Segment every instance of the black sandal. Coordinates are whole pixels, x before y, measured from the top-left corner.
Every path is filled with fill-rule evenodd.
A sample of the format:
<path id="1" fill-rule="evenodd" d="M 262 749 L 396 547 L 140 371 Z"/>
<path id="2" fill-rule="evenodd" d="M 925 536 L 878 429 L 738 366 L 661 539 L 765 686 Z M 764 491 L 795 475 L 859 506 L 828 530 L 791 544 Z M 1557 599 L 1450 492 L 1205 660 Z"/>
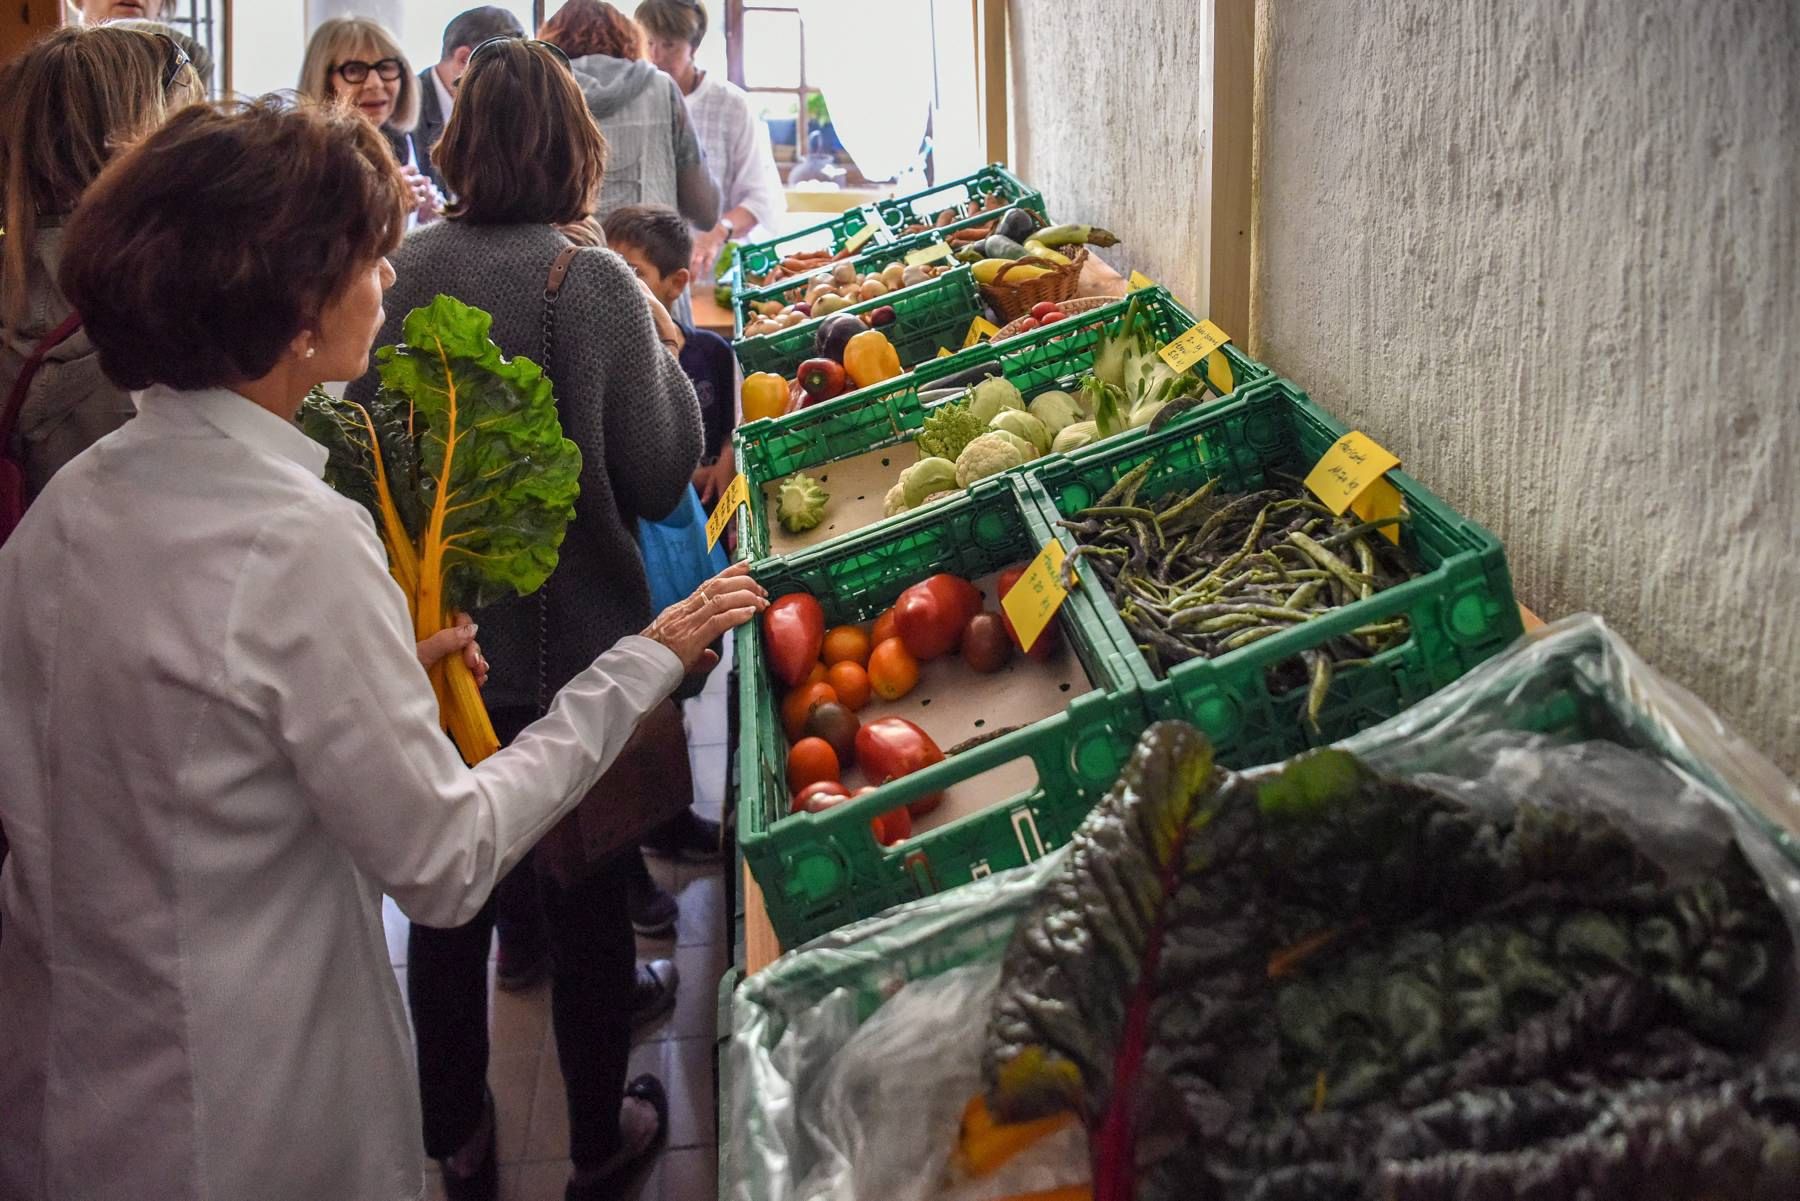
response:
<path id="1" fill-rule="evenodd" d="M 471 1175 L 463 1176 L 456 1172 L 448 1159 L 439 1159 L 446 1201 L 494 1201 L 498 1197 L 497 1114 L 491 1091 L 484 1084 L 484 1112 L 480 1122 L 486 1127 L 482 1162 Z"/>
<path id="2" fill-rule="evenodd" d="M 637 1174 L 649 1164 L 668 1139 L 668 1099 L 663 1084 L 653 1075 L 643 1074 L 629 1082 L 623 1094 L 624 1098 L 643 1101 L 651 1106 L 657 1117 L 656 1131 L 649 1143 L 635 1153 L 629 1153 L 623 1147 L 604 1168 L 601 1176 L 581 1182 L 571 1180 L 565 1188 L 565 1201 L 614 1201 Z"/>

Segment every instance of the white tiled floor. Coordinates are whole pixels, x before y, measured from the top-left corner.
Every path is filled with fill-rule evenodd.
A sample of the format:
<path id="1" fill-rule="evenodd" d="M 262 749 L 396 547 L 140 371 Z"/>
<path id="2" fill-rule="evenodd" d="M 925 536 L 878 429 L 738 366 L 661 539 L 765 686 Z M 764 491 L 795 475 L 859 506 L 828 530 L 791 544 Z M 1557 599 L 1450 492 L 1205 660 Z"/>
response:
<path id="1" fill-rule="evenodd" d="M 727 964 L 722 867 L 681 865 L 651 858 L 651 875 L 677 895 L 681 910 L 675 940 L 639 940 L 640 958 L 673 957 L 681 975 L 676 1007 L 668 1017 L 636 1034 L 630 1073 L 653 1072 L 661 1078 L 670 1097 L 669 1143 L 626 1199 L 630 1201 L 708 1201 L 717 1196 L 716 1095 L 712 1064 L 719 980 Z M 518 995 L 495 990 L 490 966 L 490 1084 L 497 1103 L 501 1201 L 560 1201 L 568 1175 L 566 1106 L 555 1054 L 548 983 Z M 722 809 L 726 776 L 726 663 L 714 672 L 703 695 L 686 704 L 697 813 L 718 820 Z M 383 904 L 392 964 L 404 993 L 407 922 L 391 901 Z M 432 1198 L 442 1197 L 435 1165 L 427 1164 Z"/>

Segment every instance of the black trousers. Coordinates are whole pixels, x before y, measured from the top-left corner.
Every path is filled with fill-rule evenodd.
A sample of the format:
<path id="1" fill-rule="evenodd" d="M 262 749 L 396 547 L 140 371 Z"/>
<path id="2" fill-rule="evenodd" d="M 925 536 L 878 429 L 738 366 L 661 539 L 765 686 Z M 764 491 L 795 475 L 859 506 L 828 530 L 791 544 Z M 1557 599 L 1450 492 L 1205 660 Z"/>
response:
<path id="1" fill-rule="evenodd" d="M 407 989 L 416 1040 L 425 1150 L 433 1158 L 450 1157 L 473 1137 L 482 1115 L 488 1063 L 487 962 L 498 910 L 513 913 L 529 925 L 532 904 L 539 903 L 552 957 L 552 1016 L 568 1105 L 571 1159 L 577 1169 L 598 1168 L 619 1149 L 619 1112 L 628 1064 L 636 948 L 626 900 L 630 876 L 625 856 L 566 889 L 537 873 L 527 857 L 503 882 L 472 922 L 444 930 L 413 924 L 409 932 Z M 493 718 L 504 743 L 527 723 L 499 712 Z"/>

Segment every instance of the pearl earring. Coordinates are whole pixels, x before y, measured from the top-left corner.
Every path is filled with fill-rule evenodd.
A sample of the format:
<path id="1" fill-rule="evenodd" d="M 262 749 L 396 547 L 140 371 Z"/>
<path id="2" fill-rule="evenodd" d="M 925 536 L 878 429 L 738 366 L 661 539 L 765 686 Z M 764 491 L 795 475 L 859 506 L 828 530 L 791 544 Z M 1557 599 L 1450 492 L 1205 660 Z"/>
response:
<path id="1" fill-rule="evenodd" d="M 316 354 L 316 348 L 312 347 L 309 347 L 306 352 L 305 357 L 309 359 L 313 358 Z"/>

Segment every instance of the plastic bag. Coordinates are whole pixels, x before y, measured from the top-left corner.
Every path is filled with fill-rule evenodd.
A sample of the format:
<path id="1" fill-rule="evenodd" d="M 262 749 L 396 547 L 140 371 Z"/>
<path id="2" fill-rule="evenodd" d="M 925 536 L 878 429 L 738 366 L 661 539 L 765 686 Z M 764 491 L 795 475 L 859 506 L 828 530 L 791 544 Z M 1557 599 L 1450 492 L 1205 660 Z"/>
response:
<path id="1" fill-rule="evenodd" d="M 841 929 L 785 957 L 746 983 L 735 998 L 727 1067 L 727 1136 L 720 1167 L 734 1201 L 805 1201 L 873 1196 L 965 1201 L 1007 1193 L 953 1193 L 943 1182 L 945 1157 L 954 1143 L 955 1123 L 943 1120 L 974 1094 L 988 997 L 969 991 L 973 965 L 995 966 L 1042 879 L 1060 865 L 1060 850 L 1039 862 Z M 1800 790 L 1688 693 L 1658 676 L 1596 617 L 1578 615 L 1542 629 L 1415 708 L 1342 744 L 1380 770 L 1449 791 L 1478 806 L 1509 806 L 1523 800 L 1600 809 L 1628 830 L 1644 852 L 1678 880 L 1705 874 L 1734 839 L 1770 889 L 1800 943 Z M 1777 1046 L 1800 1045 L 1800 963 L 1796 959 L 1788 1013 L 1776 1035 Z M 889 1075 L 906 1074 L 890 1098 L 912 1114 L 873 1104 Z M 1064 1166 L 1085 1162 L 1080 1135 L 1056 1148 Z M 1013 1193 L 1068 1180 L 1036 1160 L 1054 1176 L 1042 1184 L 1007 1181 Z M 947 981 L 937 993 L 928 978 L 967 968 L 967 980 Z M 951 995 L 968 1008 L 947 1009 L 940 1001 Z M 889 1193 L 904 1178 L 916 1186 Z"/>
<path id="2" fill-rule="evenodd" d="M 707 579 L 729 565 L 722 543 L 709 550 L 706 545 L 706 515 L 695 490 L 690 486 L 672 514 L 660 522 L 641 520 L 638 525 L 638 542 L 648 578 L 652 612 L 658 613 L 692 594 Z"/>

